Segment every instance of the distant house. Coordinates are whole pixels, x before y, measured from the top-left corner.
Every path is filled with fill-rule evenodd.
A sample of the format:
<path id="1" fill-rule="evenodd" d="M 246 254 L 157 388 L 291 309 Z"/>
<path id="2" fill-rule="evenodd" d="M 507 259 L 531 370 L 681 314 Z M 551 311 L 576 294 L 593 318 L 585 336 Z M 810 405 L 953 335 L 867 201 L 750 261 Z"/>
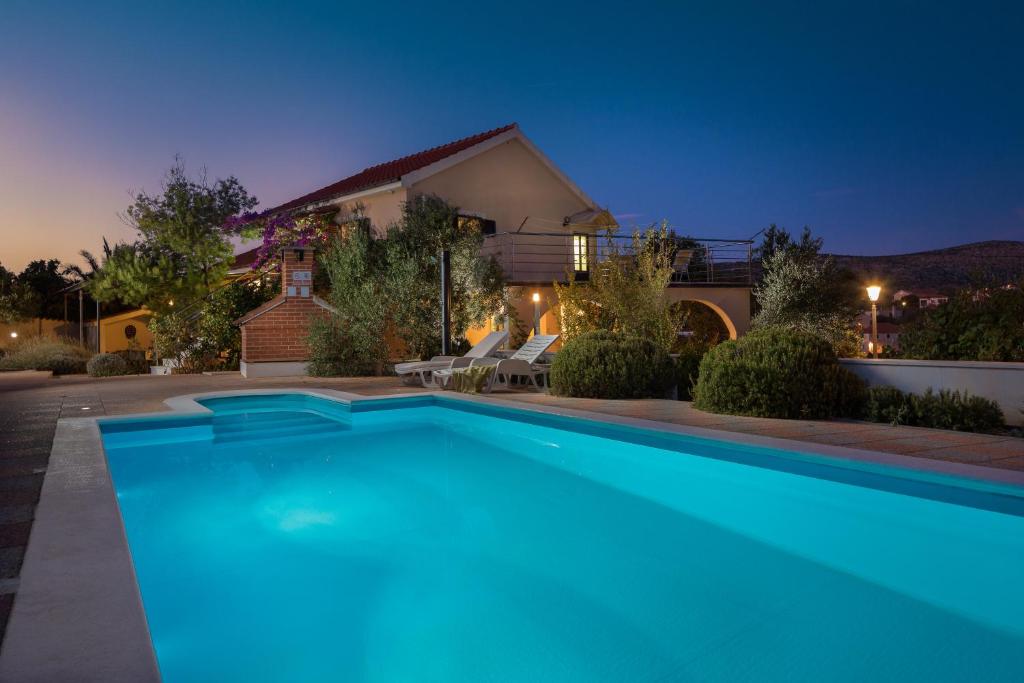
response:
<path id="1" fill-rule="evenodd" d="M 879 349 L 880 352 L 887 350 L 892 351 L 899 351 L 900 326 L 894 323 L 879 321 L 877 326 Z M 870 353 L 871 332 L 870 322 L 862 328 L 862 351 L 865 353 Z"/>
<path id="2" fill-rule="evenodd" d="M 918 309 L 934 308 L 949 301 L 949 296 L 935 290 L 923 289 L 913 291 L 905 290 L 899 290 L 893 296 L 893 300 L 894 306 L 899 304 L 905 299 L 910 299 L 916 297 Z"/>

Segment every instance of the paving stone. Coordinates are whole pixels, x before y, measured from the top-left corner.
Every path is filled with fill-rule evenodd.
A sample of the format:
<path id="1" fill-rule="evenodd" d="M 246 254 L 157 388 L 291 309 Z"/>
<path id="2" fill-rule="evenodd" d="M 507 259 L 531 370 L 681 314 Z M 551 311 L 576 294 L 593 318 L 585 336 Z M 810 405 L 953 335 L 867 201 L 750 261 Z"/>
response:
<path id="1" fill-rule="evenodd" d="M 1024 471 L 1024 456 L 1017 456 L 1009 458 L 995 459 L 988 462 L 990 466 L 1004 469 L 1008 469 L 1020 471 Z"/>
<path id="2" fill-rule="evenodd" d="M 40 453 L 39 454 L 23 457 L 18 457 L 12 458 L 8 457 L 0 458 L 0 478 L 14 476 L 29 475 L 44 472 L 48 461 L 48 455 Z"/>
<path id="3" fill-rule="evenodd" d="M 0 524 L 0 548 L 5 548 L 23 546 L 27 546 L 31 527 L 31 520 L 27 521 L 6 524 Z"/>
<path id="4" fill-rule="evenodd" d="M 6 625 L 9 620 L 10 614 L 13 607 L 14 593 L 0 593 L 0 644 L 2 644 L 3 636 L 6 629 Z"/>
<path id="5" fill-rule="evenodd" d="M 29 457 L 35 457 L 40 455 L 48 457 L 52 447 L 52 440 L 50 444 L 42 444 L 26 448 L 13 448 L 15 449 L 0 448 L 0 461 L 9 458 L 15 459 Z"/>
<path id="6" fill-rule="evenodd" d="M 0 505 L 0 524 L 6 524 L 33 520 L 34 516 L 35 506 L 30 504 L 24 504 L 20 505 Z"/>
<path id="7" fill-rule="evenodd" d="M 0 579 L 7 579 L 17 577 L 23 561 L 25 548 L 23 547 L 5 547 L 0 549 Z"/>
<path id="8" fill-rule="evenodd" d="M 7 497 L 5 494 L 10 491 L 27 490 L 37 490 L 41 489 L 44 475 L 41 473 L 29 474 L 3 477 L 0 477 L 0 491 L 4 492 L 0 496 Z"/>

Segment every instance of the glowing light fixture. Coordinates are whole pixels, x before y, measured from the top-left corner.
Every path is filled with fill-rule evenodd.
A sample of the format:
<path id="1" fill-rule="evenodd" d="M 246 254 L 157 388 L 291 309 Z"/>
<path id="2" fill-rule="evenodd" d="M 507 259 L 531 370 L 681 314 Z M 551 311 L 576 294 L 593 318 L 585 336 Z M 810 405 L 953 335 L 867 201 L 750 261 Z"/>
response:
<path id="1" fill-rule="evenodd" d="M 173 299 L 168 301 L 168 305 L 172 307 L 174 306 L 174 302 Z"/>
<path id="2" fill-rule="evenodd" d="M 879 298 L 881 289 L 880 285 L 869 285 L 866 289 L 869 298 L 871 302 L 871 320 L 872 326 L 871 339 L 868 345 L 869 353 L 877 359 L 880 351 L 880 346 L 877 340 L 877 302 Z"/>
<path id="3" fill-rule="evenodd" d="M 534 292 L 532 295 L 532 300 L 535 304 L 540 302 L 540 296 L 539 292 Z"/>
<path id="4" fill-rule="evenodd" d="M 16 338 L 18 337 L 18 333 L 16 331 L 12 331 L 10 334 L 11 339 L 12 338 Z"/>

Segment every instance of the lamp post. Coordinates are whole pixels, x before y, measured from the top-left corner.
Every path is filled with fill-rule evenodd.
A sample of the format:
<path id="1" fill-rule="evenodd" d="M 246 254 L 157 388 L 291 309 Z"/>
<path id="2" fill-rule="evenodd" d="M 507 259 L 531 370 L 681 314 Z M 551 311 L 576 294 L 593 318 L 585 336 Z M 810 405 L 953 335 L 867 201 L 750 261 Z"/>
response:
<path id="1" fill-rule="evenodd" d="M 868 297 L 872 304 L 871 315 L 871 322 L 872 326 L 871 341 L 869 345 L 869 350 L 877 360 L 879 354 L 878 350 L 877 329 L 877 302 L 879 298 L 881 287 L 878 285 L 869 285 L 867 288 Z"/>
<path id="2" fill-rule="evenodd" d="M 540 296 L 539 292 L 534 292 L 532 295 L 532 299 L 534 306 L 534 334 L 537 335 L 541 334 L 540 327 L 541 316 L 540 309 Z"/>

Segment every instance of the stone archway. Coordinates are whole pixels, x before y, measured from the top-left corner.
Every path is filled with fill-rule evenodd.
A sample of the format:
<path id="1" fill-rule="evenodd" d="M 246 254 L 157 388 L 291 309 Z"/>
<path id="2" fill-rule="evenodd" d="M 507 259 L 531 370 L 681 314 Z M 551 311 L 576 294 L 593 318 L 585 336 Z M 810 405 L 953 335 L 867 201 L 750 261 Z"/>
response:
<path id="1" fill-rule="evenodd" d="M 730 339 L 735 339 L 749 330 L 751 318 L 751 289 L 747 287 L 669 287 L 669 297 L 673 302 L 686 301 L 698 302 L 707 306 L 720 316 L 728 331 Z"/>

